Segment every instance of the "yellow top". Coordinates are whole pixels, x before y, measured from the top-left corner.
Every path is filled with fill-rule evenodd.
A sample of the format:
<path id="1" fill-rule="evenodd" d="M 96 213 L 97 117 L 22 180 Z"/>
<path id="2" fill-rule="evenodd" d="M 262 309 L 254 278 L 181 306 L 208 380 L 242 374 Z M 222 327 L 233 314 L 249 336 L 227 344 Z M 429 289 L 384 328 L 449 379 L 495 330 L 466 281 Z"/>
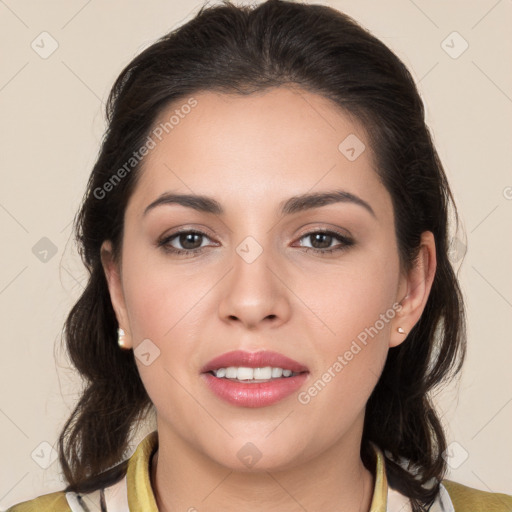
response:
<path id="1" fill-rule="evenodd" d="M 157 431 L 153 431 L 142 440 L 128 462 L 127 473 L 123 479 L 105 490 L 106 512 L 158 512 L 150 480 L 150 470 L 151 458 L 158 446 Z M 441 485 L 441 493 L 429 511 L 434 512 L 512 512 L 512 496 L 503 494 L 480 491 L 445 479 Z M 12 506 L 7 512 L 77 512 L 91 510 L 101 510 L 99 503 L 99 492 L 83 495 L 58 491 Z M 399 511 L 406 512 L 411 510 L 407 499 L 397 491 L 388 487 L 385 469 L 385 459 L 381 450 L 372 443 L 376 454 L 375 483 L 370 512 L 390 512 Z M 91 503 L 97 503 L 97 508 L 91 507 Z"/>

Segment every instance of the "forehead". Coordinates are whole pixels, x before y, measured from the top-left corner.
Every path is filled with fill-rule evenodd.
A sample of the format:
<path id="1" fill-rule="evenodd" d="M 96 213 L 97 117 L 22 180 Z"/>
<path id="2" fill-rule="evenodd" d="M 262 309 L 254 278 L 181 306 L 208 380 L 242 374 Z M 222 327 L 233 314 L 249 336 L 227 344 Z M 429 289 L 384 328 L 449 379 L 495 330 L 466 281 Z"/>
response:
<path id="1" fill-rule="evenodd" d="M 372 152 L 363 126 L 327 98 L 295 87 L 280 87 L 249 95 L 224 94 L 211 91 L 200 92 L 174 102 L 161 112 L 150 135 L 155 144 L 142 163 L 141 175 L 132 202 L 138 204 L 138 211 L 148 201 L 167 191 L 202 194 L 242 203 L 246 206 L 252 203 L 260 207 L 267 202 L 311 191 L 342 187 L 355 194 L 371 197 L 385 192 L 375 171 Z"/>

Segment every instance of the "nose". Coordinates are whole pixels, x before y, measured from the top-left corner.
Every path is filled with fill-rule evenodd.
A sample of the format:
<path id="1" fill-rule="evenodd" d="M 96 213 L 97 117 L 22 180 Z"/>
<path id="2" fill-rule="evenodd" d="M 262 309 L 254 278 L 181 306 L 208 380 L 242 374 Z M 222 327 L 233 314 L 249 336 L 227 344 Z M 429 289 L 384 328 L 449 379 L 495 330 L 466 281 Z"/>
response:
<path id="1" fill-rule="evenodd" d="M 223 283 L 222 295 L 219 305 L 219 316 L 223 322 L 239 324 L 250 330 L 269 327 L 276 328 L 289 320 L 291 314 L 290 291 L 286 284 L 286 275 L 281 269 L 276 258 L 271 256 L 271 251 L 266 249 L 253 261 L 242 252 L 233 254 L 233 268 Z"/>

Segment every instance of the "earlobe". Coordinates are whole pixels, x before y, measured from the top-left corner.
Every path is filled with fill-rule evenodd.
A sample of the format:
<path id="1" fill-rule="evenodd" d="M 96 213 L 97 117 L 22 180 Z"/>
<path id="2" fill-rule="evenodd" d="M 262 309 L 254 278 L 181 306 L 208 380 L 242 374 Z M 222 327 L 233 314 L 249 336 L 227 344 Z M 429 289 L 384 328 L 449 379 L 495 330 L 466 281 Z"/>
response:
<path id="1" fill-rule="evenodd" d="M 427 231 L 422 234 L 418 254 L 412 267 L 407 274 L 402 277 L 399 288 L 399 297 L 403 297 L 399 302 L 401 307 L 396 316 L 393 330 L 391 334 L 389 346 L 394 347 L 404 342 L 408 334 L 421 317 L 429 297 L 436 270 L 436 249 L 434 236 L 432 232 Z"/>
<path id="2" fill-rule="evenodd" d="M 123 332 L 122 340 L 122 348 L 131 348 L 131 338 L 129 334 L 130 330 L 122 286 L 120 269 L 118 264 L 114 258 L 111 241 L 107 240 L 103 242 L 100 251 L 100 255 L 103 269 L 109 290 L 110 298 L 120 328 Z"/>

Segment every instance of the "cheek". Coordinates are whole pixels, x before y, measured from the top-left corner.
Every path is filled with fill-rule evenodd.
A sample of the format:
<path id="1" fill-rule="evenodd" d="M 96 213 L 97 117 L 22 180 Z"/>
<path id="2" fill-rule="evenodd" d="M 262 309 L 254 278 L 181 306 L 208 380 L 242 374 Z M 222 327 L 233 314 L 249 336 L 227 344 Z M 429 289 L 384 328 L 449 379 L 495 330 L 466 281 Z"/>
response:
<path id="1" fill-rule="evenodd" d="M 180 395 L 179 382 L 184 382 L 197 373 L 200 365 L 200 353 L 197 349 L 198 340 L 205 339 L 204 321 L 216 313 L 207 299 L 215 281 L 213 274 L 206 276 L 197 271 L 191 271 L 188 265 L 173 265 L 153 249 L 140 250 L 133 244 L 134 250 L 128 251 L 123 261 L 124 277 L 124 290 L 135 354 L 140 375 L 153 402 L 157 405 L 162 401 L 158 397 L 173 397 L 173 402 L 177 403 L 185 397 Z M 157 355 L 152 364 L 146 366 L 142 358 L 136 357 L 147 347 Z"/>
<path id="2" fill-rule="evenodd" d="M 135 360 L 143 383 L 151 400 L 159 412 L 169 411 L 172 403 L 172 413 L 179 416 L 186 413 L 190 398 L 185 388 L 192 372 L 197 372 L 197 366 L 194 341 L 198 338 L 198 332 L 194 326 L 205 312 L 201 309 L 205 307 L 199 299 L 208 291 L 208 283 L 182 274 L 179 269 L 170 270 L 169 266 L 159 262 L 160 258 L 154 258 L 151 264 L 142 264 L 150 260 L 142 253 L 133 252 L 125 258 L 123 263 L 125 271 L 124 291 L 133 340 Z M 144 360 L 143 353 L 150 353 L 149 357 Z"/>
<path id="3" fill-rule="evenodd" d="M 184 326 L 190 327 L 196 315 L 189 314 L 196 309 L 200 302 L 200 298 L 207 293 L 209 285 L 206 279 L 201 280 L 197 279 L 197 272 L 193 273 L 185 268 L 171 263 L 154 248 L 144 249 L 139 249 L 133 244 L 134 250 L 127 251 L 123 263 L 124 278 L 123 285 L 126 303 L 135 345 L 145 338 L 150 338 L 158 344 L 166 342 L 176 336 L 176 332 L 185 331 Z"/>
<path id="4" fill-rule="evenodd" d="M 384 252 L 366 254 L 352 260 L 346 267 L 328 270 L 316 274 L 314 280 L 303 280 L 303 296 L 308 297 L 307 304 L 316 315 L 311 315 L 309 339 L 315 342 L 312 349 L 319 355 L 311 378 L 311 385 L 301 403 L 316 402 L 314 407 L 327 407 L 335 402 L 343 407 L 337 411 L 342 415 L 352 408 L 354 413 L 363 406 L 377 382 L 387 356 L 391 323 L 396 314 L 395 298 L 399 275 L 398 257 L 390 253 L 388 257 Z"/>
<path id="5" fill-rule="evenodd" d="M 394 316 L 393 306 L 399 279 L 399 270 L 398 257 L 393 254 L 367 252 L 356 254 L 341 265 L 325 267 L 308 276 L 304 275 L 300 278 L 301 284 L 297 289 L 304 300 L 324 327 L 323 332 L 331 334 L 322 336 L 328 347 L 338 348 L 378 322 L 379 330 L 387 331 L 379 320 L 384 313 L 386 320 Z M 386 327 L 390 324 L 385 322 Z"/>

